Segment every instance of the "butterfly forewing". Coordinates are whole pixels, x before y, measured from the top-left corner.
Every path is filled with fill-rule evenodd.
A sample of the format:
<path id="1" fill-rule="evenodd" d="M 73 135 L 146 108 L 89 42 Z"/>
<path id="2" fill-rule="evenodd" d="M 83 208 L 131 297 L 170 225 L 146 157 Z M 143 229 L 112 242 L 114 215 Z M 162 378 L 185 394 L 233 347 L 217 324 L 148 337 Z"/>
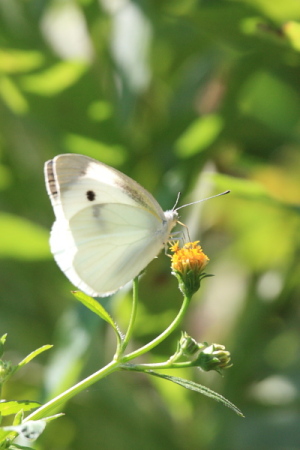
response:
<path id="1" fill-rule="evenodd" d="M 45 172 L 47 183 L 47 187 L 55 212 L 57 218 L 64 218 L 68 220 L 75 214 L 92 202 L 96 204 L 116 203 L 134 205 L 138 205 L 142 208 L 145 208 L 163 219 L 163 212 L 160 206 L 150 193 L 136 182 L 120 172 L 104 164 L 87 157 L 79 155 L 67 154 L 61 155 L 46 163 Z"/>

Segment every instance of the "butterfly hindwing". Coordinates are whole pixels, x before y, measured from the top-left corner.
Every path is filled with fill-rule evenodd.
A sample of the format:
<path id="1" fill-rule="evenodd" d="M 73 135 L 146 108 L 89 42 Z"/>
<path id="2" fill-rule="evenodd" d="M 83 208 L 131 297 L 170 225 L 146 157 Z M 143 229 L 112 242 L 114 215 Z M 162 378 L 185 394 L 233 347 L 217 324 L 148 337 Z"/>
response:
<path id="1" fill-rule="evenodd" d="M 91 206 L 80 211 L 69 221 L 56 222 L 53 228 L 51 236 L 51 249 L 58 264 L 72 282 L 90 295 L 107 295 L 115 291 L 132 279 L 154 258 L 164 245 L 168 232 L 164 224 L 152 214 L 143 209 L 129 205 L 115 204 L 107 204 L 94 207 Z"/>

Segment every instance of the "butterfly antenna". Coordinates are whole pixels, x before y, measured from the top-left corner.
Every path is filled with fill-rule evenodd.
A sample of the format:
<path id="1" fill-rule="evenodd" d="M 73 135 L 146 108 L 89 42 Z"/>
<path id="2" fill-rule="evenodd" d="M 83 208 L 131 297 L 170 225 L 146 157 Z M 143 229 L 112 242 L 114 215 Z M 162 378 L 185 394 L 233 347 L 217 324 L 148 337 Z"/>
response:
<path id="1" fill-rule="evenodd" d="M 221 193 L 211 196 L 207 198 L 206 198 L 193 202 L 183 205 L 177 208 L 176 207 L 176 211 L 187 206 L 188 206 L 202 202 L 207 200 L 221 196 L 230 193 L 230 190 L 228 190 Z M 179 199 L 180 193 L 178 194 L 177 200 L 173 209 L 174 211 Z"/>
<path id="2" fill-rule="evenodd" d="M 176 207 L 179 201 L 181 194 L 181 192 L 179 192 L 177 196 L 177 198 L 174 205 L 172 209 L 172 211 L 175 211 L 176 209 Z"/>

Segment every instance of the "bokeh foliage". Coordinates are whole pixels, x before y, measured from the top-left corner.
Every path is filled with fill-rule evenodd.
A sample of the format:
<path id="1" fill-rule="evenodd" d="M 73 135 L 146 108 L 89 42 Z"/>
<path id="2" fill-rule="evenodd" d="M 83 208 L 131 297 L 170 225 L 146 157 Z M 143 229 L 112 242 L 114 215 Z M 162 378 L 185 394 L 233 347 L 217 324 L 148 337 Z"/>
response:
<path id="1" fill-rule="evenodd" d="M 210 260 L 209 271 L 217 276 L 204 281 L 184 326 L 195 339 L 225 344 L 232 353 L 234 365 L 222 379 L 217 375 L 189 372 L 188 376 L 220 392 L 240 407 L 247 417 L 243 420 L 211 401 L 160 380 L 149 380 L 133 374 L 115 374 L 76 398 L 66 408 L 66 417 L 51 424 L 39 441 L 40 449 L 123 448 L 197 450 L 297 449 L 300 445 L 299 416 L 300 362 L 299 319 L 300 87 L 300 6 L 296 0 L 257 0 L 239 1 L 217 0 L 64 0 L 0 0 L 0 187 L 1 201 L 0 224 L 0 331 L 8 333 L 9 357 L 15 361 L 41 345 L 54 343 L 56 347 L 24 371 L 5 394 L 6 398 L 25 398 L 43 401 L 101 366 L 112 355 L 114 342 L 104 326 L 71 300 L 70 285 L 54 264 L 47 242 L 53 215 L 45 190 L 43 176 L 43 162 L 62 152 L 82 153 L 119 168 L 151 191 L 166 210 L 172 208 L 179 190 L 183 193 L 181 203 L 193 201 L 222 190 L 232 189 L 229 196 L 182 210 L 182 221 L 188 225 L 192 239 L 199 239 Z M 168 257 L 162 255 L 152 263 L 141 281 L 141 301 L 137 339 L 142 342 L 154 336 L 170 322 L 181 302 L 175 279 L 170 276 Z M 105 300 L 114 316 L 125 327 L 131 296 L 122 292 L 113 299 Z M 178 336 L 174 336 L 153 355 L 154 360 L 170 355 L 174 350 Z"/>

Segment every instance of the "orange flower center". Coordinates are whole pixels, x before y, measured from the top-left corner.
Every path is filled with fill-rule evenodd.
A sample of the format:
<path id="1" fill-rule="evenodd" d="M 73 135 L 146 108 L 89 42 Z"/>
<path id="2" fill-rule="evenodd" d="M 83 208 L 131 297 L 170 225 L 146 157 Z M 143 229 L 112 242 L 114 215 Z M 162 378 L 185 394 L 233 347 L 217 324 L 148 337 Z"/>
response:
<path id="1" fill-rule="evenodd" d="M 171 257 L 171 265 L 172 269 L 176 271 L 181 273 L 185 273 L 191 270 L 200 273 L 204 269 L 210 259 L 204 253 L 198 241 L 192 242 L 186 244 L 181 248 L 179 247 L 179 243 L 177 240 L 169 249 L 174 253 Z"/>

